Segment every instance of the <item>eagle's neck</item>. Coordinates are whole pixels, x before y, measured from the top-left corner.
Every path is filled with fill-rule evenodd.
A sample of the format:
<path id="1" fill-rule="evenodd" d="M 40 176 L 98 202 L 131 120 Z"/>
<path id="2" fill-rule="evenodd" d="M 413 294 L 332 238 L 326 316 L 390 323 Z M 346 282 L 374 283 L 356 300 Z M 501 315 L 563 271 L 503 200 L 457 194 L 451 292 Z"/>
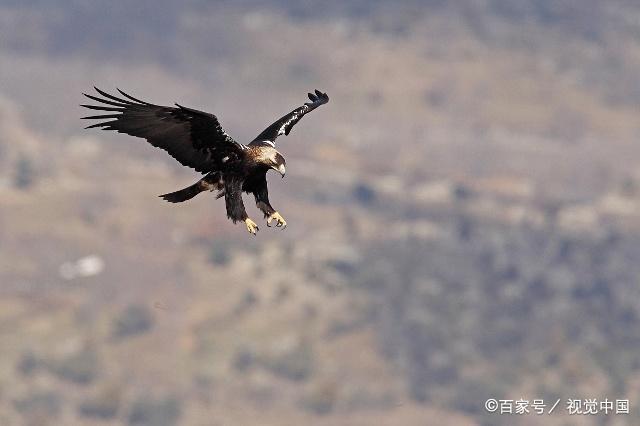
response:
<path id="1" fill-rule="evenodd" d="M 266 146 L 259 146 L 251 149 L 250 154 L 254 162 L 258 164 L 272 164 L 276 162 L 276 158 L 279 153 L 275 148 Z"/>

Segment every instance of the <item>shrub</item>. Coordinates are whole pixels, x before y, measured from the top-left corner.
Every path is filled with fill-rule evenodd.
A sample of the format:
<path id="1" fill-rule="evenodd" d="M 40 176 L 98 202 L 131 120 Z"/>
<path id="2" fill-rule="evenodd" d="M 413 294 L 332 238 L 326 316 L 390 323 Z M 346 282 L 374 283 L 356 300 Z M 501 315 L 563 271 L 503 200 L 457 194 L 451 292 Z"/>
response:
<path id="1" fill-rule="evenodd" d="M 264 361 L 265 367 L 274 374 L 280 377 L 295 381 L 303 381 L 309 378 L 313 372 L 314 366 L 314 354 L 310 343 L 305 341 L 298 344 L 278 354 L 273 355 Z"/>
<path id="2" fill-rule="evenodd" d="M 86 399 L 78 405 L 78 411 L 82 416 L 91 418 L 104 419 L 111 419 L 116 416 L 120 406 L 121 400 L 120 391 L 116 388 L 109 388 L 102 391 L 93 397 Z"/>
<path id="3" fill-rule="evenodd" d="M 38 391 L 25 396 L 25 397 L 14 402 L 15 409 L 20 413 L 30 418 L 45 419 L 50 419 L 58 416 L 61 410 L 62 404 L 62 400 L 59 395 L 51 391 Z"/>
<path id="4" fill-rule="evenodd" d="M 212 244 L 209 255 L 209 261 L 213 264 L 217 266 L 223 266 L 227 265 L 231 261 L 232 257 L 230 248 L 228 243 L 219 240 L 215 240 Z"/>
<path id="5" fill-rule="evenodd" d="M 115 321 L 114 324 L 113 336 L 118 339 L 126 338 L 127 337 L 142 334 L 150 330 L 154 323 L 152 314 L 146 306 L 137 305 L 133 305 L 126 308 Z"/>
<path id="6" fill-rule="evenodd" d="M 173 426 L 177 423 L 181 413 L 181 401 L 174 397 L 169 397 L 157 399 L 145 396 L 136 400 L 132 405 L 128 420 L 129 425 L 142 426 Z"/>
<path id="7" fill-rule="evenodd" d="M 24 375 L 29 375 L 33 374 L 36 369 L 42 366 L 42 360 L 37 357 L 34 353 L 30 351 L 25 351 L 21 356 L 18 362 L 16 367 L 19 372 Z"/>
<path id="8" fill-rule="evenodd" d="M 242 346 L 237 349 L 233 357 L 233 367 L 238 371 L 243 372 L 247 370 L 255 364 L 256 358 L 254 351 L 248 347 Z"/>
<path id="9" fill-rule="evenodd" d="M 76 383 L 85 385 L 94 381 L 98 374 L 100 365 L 97 353 L 92 349 L 88 348 L 66 357 L 49 363 L 49 369 L 61 379 Z"/>
<path id="10" fill-rule="evenodd" d="M 372 187 L 367 184 L 363 183 L 358 183 L 353 190 L 353 196 L 360 204 L 365 205 L 370 205 L 376 201 L 376 195 L 375 191 Z"/>
<path id="11" fill-rule="evenodd" d="M 35 174 L 33 165 L 31 160 L 25 155 L 21 155 L 17 161 L 14 175 L 13 180 L 14 187 L 21 190 L 26 190 L 33 185 L 35 178 Z"/>

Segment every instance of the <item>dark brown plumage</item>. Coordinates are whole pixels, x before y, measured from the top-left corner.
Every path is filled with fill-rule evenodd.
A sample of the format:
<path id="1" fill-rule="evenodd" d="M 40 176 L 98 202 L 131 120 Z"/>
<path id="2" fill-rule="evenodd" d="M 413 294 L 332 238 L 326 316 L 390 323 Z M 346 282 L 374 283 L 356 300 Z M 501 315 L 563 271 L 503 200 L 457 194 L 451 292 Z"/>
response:
<path id="1" fill-rule="evenodd" d="M 308 96 L 311 101 L 295 109 L 269 126 L 247 145 L 238 143 L 226 133 L 215 115 L 178 105 L 171 107 L 154 105 L 133 97 L 118 89 L 121 98 L 95 88 L 101 97 L 83 94 L 88 98 L 101 104 L 81 106 L 103 113 L 82 118 L 102 120 L 87 127 L 111 130 L 146 139 L 149 143 L 166 151 L 183 165 L 206 175 L 200 180 L 187 188 L 160 196 L 165 200 L 176 203 L 185 201 L 204 191 L 217 191 L 217 198 L 224 197 L 228 216 L 233 222 L 244 221 L 249 232 L 255 235 L 259 227 L 247 216 L 242 199 L 242 192 L 253 193 L 257 206 L 267 219 L 267 227 L 274 219 L 279 227 L 286 227 L 286 221 L 269 203 L 266 176 L 267 170 L 274 169 L 284 177 L 285 171 L 285 159 L 275 148 L 275 141 L 281 134 L 288 135 L 292 128 L 304 115 L 329 101 L 328 95 L 317 90 Z"/>

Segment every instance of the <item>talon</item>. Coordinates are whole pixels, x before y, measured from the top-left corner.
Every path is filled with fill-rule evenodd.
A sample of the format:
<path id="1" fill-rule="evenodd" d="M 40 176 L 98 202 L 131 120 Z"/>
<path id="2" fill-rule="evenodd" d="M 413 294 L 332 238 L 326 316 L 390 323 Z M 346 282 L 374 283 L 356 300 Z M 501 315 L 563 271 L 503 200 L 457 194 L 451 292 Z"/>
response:
<path id="1" fill-rule="evenodd" d="M 287 223 L 284 219 L 278 212 L 274 212 L 267 220 L 267 226 L 270 227 L 270 224 L 272 220 L 276 220 L 276 227 L 281 227 L 282 229 L 286 228 Z"/>
<path id="2" fill-rule="evenodd" d="M 246 219 L 245 220 L 245 224 L 249 233 L 255 235 L 256 235 L 259 228 L 256 223 L 249 218 L 248 218 Z"/>

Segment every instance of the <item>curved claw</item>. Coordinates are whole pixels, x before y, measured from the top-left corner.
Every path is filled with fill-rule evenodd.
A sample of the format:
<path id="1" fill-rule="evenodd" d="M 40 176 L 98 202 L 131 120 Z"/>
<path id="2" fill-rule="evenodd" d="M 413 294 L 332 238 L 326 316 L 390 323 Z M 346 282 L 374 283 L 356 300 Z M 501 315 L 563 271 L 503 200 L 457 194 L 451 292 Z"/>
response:
<path id="1" fill-rule="evenodd" d="M 279 227 L 283 229 L 286 228 L 287 223 L 284 219 L 278 212 L 274 212 L 267 220 L 267 226 L 270 227 L 272 226 L 270 224 L 272 220 L 276 220 L 276 227 Z"/>
<path id="2" fill-rule="evenodd" d="M 257 235 L 257 231 L 259 231 L 259 228 L 256 223 L 249 218 L 245 219 L 245 224 L 249 233 L 255 235 L 253 236 Z"/>

